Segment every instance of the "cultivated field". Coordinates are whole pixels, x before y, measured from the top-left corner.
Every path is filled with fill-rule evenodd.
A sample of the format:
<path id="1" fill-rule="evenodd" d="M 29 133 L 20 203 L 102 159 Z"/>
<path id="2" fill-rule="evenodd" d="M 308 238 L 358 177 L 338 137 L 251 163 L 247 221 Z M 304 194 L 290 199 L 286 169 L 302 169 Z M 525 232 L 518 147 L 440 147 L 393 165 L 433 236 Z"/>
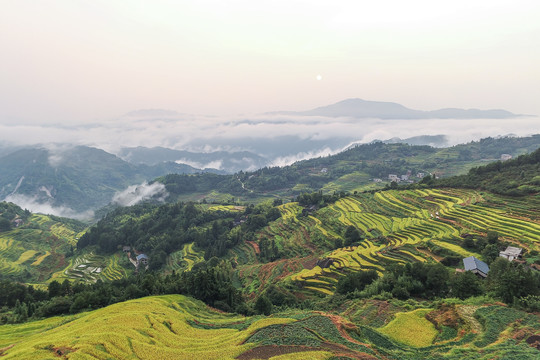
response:
<path id="1" fill-rule="evenodd" d="M 510 198 L 469 190 L 449 189 L 429 190 L 393 190 L 355 195 L 342 198 L 333 204 L 302 216 L 302 207 L 295 203 L 281 205 L 282 218 L 272 223 L 260 233 L 259 238 L 265 237 L 274 240 L 279 250 L 290 258 L 286 262 L 306 265 L 294 272 L 299 266 L 294 267 L 287 278 L 301 285 L 301 292 L 332 294 L 339 279 L 346 271 L 362 271 L 372 269 L 381 274 L 389 264 L 416 261 L 440 261 L 441 257 L 436 255 L 442 248 L 446 254 L 463 257 L 474 256 L 482 258 L 480 254 L 463 247 L 463 236 L 485 236 L 488 231 L 496 231 L 502 241 L 509 241 L 529 251 L 539 249 L 540 239 L 540 221 L 537 210 L 540 204 L 538 197 L 522 199 Z M 355 226 L 365 238 L 360 243 L 335 249 L 335 243 L 344 243 L 344 229 L 348 226 Z M 269 277 L 266 273 L 259 273 L 265 266 L 251 267 L 250 279 L 262 280 Z M 319 259 L 328 258 L 333 260 L 333 264 L 326 268 L 315 266 L 313 261 L 308 261 L 311 255 Z M 260 290 L 257 286 L 249 290 Z M 243 268 L 242 275 L 248 271 Z"/>

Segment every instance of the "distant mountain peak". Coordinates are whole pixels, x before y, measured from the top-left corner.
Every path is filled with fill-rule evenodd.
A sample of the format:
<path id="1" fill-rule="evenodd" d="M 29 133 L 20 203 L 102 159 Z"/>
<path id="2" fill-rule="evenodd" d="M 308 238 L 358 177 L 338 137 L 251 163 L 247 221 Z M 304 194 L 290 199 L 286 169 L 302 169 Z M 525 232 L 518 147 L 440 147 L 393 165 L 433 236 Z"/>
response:
<path id="1" fill-rule="evenodd" d="M 474 109 L 447 108 L 431 111 L 426 111 L 410 109 L 400 104 L 392 102 L 370 101 L 358 98 L 349 98 L 333 104 L 316 108 L 311 110 L 296 112 L 292 111 L 278 112 L 274 112 L 269 114 L 284 115 L 315 116 L 336 117 L 369 118 L 392 119 L 487 119 L 491 118 L 496 119 L 513 118 L 521 116 L 505 110 L 497 109 L 482 110 Z"/>

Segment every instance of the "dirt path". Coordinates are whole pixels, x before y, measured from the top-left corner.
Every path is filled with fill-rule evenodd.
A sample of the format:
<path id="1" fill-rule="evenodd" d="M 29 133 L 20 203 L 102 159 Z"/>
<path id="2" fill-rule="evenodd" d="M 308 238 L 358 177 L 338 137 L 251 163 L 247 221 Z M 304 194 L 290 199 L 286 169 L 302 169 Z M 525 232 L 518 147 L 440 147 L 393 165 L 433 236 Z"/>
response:
<path id="1" fill-rule="evenodd" d="M 353 329 L 355 326 L 351 323 L 347 321 L 340 316 L 316 311 L 321 315 L 327 317 L 332 321 L 340 333 L 341 336 L 347 340 L 352 343 L 358 344 L 370 348 L 370 344 L 363 343 L 351 337 L 345 329 Z"/>

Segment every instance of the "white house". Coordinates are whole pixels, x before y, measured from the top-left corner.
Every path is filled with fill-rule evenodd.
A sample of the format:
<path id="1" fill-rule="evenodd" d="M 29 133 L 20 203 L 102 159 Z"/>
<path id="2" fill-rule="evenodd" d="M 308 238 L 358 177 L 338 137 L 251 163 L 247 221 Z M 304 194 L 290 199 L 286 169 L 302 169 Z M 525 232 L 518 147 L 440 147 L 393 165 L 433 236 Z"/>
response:
<path id="1" fill-rule="evenodd" d="M 509 246 L 505 250 L 500 252 L 498 256 L 503 257 L 510 261 L 514 261 L 513 260 L 521 257 L 522 250 L 523 249 L 515 247 Z"/>

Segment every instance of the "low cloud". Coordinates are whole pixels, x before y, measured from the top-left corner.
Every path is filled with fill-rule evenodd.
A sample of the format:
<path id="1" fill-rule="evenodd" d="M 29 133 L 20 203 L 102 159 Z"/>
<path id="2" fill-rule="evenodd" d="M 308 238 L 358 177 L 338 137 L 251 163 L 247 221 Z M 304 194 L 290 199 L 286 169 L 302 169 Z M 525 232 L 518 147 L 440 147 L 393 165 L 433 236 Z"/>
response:
<path id="1" fill-rule="evenodd" d="M 182 158 L 184 159 L 182 159 L 175 161 L 175 163 L 180 164 L 185 164 L 193 167 L 197 169 L 213 169 L 222 170 L 223 168 L 223 161 L 221 160 L 217 160 L 206 163 L 197 162 Z"/>
<path id="2" fill-rule="evenodd" d="M 58 207 L 53 205 L 49 202 L 41 202 L 35 197 L 19 194 L 13 194 L 6 197 L 3 201 L 11 202 L 24 209 L 26 209 L 34 213 L 48 214 L 63 217 L 71 218 L 79 220 L 91 220 L 94 216 L 94 212 L 90 210 L 82 212 L 77 212 L 69 207 L 61 206 Z"/>
<path id="3" fill-rule="evenodd" d="M 272 162 L 272 166 L 279 166 L 281 167 L 289 165 L 295 162 L 308 159 L 328 156 L 339 152 L 342 150 L 333 150 L 329 148 L 322 149 L 324 150 L 313 152 L 303 152 L 293 155 L 275 158 Z"/>
<path id="4" fill-rule="evenodd" d="M 520 117 L 512 119 L 484 119 L 466 120 L 444 119 L 398 120 L 335 118 L 316 116 L 274 115 L 260 115 L 237 117 L 221 117 L 199 116 L 172 113 L 168 116 L 161 116 L 157 113 L 136 113 L 110 121 L 89 123 L 81 126 L 21 124 L 0 125 L 0 142 L 13 145 L 29 145 L 42 143 L 44 139 L 52 143 L 65 143 L 94 146 L 116 154 L 122 147 L 131 147 L 142 146 L 149 147 L 160 146 L 175 149 L 202 152 L 221 150 L 237 151 L 246 150 L 265 156 L 271 156 L 275 164 L 288 163 L 287 158 L 304 158 L 303 153 L 309 154 L 327 146 L 334 152 L 352 142 L 365 143 L 375 140 L 384 140 L 398 137 L 403 139 L 421 135 L 445 135 L 449 146 L 482 138 L 509 135 L 525 136 L 540 133 L 540 119 L 536 117 Z M 55 165 L 62 161 L 62 148 L 51 153 L 50 162 Z M 216 167 L 218 164 L 197 164 L 197 167 Z M 294 148 L 288 145 L 298 142 L 303 146 Z M 272 139 L 276 141 L 270 148 L 268 144 Z M 287 138 L 288 144 L 280 140 Z"/>
<path id="5" fill-rule="evenodd" d="M 142 201 L 153 199 L 162 202 L 164 202 L 167 196 L 169 195 L 164 185 L 160 183 L 156 182 L 151 184 L 145 183 L 138 185 L 133 185 L 120 192 L 118 192 L 113 196 L 112 203 L 122 206 L 131 206 L 136 204 Z"/>

